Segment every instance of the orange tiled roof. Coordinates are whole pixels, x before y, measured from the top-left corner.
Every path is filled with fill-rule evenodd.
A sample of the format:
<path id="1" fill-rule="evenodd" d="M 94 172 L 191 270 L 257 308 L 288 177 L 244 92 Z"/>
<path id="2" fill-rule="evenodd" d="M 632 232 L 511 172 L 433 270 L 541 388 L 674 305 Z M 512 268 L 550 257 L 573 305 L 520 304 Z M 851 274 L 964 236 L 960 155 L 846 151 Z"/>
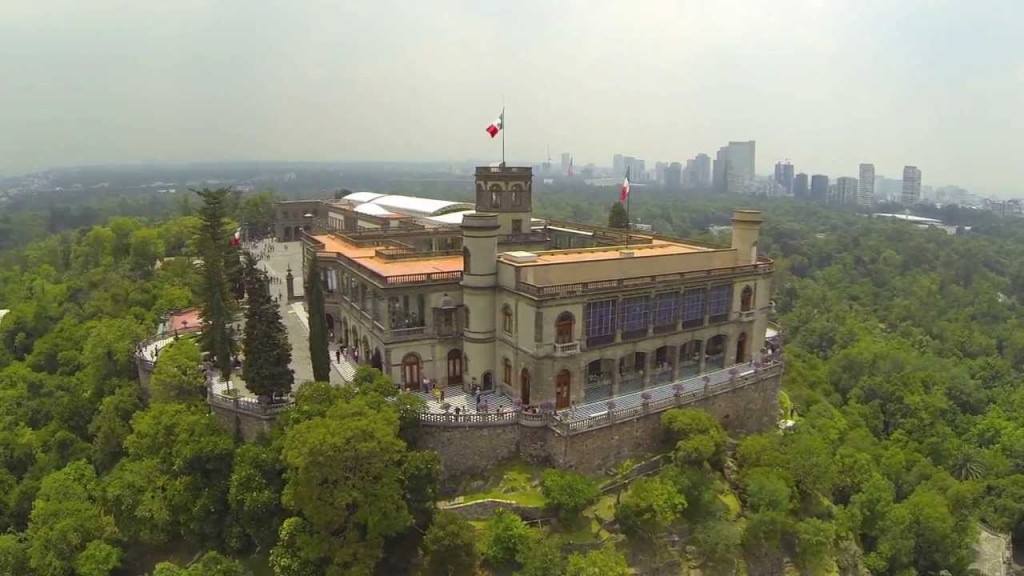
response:
<path id="1" fill-rule="evenodd" d="M 621 253 L 625 248 L 621 246 L 596 249 L 575 249 L 548 251 L 537 253 L 537 259 L 529 262 L 509 262 L 519 266 L 523 266 L 605 260 L 654 256 L 660 256 L 704 252 L 714 250 L 705 247 L 658 239 L 654 239 L 651 244 L 629 246 L 628 250 L 634 253 L 632 257 L 623 257 Z"/>
<path id="2" fill-rule="evenodd" d="M 463 270 L 463 258 L 459 255 L 451 255 L 403 260 L 387 260 L 376 256 L 376 250 L 380 247 L 361 247 L 348 242 L 341 238 L 331 235 L 314 235 L 313 238 L 324 245 L 323 252 L 339 253 L 357 262 L 368 269 L 382 276 L 387 277 L 414 274 L 426 274 L 438 272 L 457 272 Z"/>

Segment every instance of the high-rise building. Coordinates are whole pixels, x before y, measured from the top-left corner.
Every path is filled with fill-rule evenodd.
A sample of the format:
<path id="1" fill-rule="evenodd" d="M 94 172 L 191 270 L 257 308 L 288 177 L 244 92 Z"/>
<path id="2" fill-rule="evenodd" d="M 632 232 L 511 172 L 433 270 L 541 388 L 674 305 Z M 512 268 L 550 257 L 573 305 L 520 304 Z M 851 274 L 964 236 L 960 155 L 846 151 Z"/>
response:
<path id="1" fill-rule="evenodd" d="M 572 154 L 568 152 L 563 152 L 561 155 L 561 169 L 563 174 L 567 174 L 570 166 L 572 162 Z"/>
<path id="2" fill-rule="evenodd" d="M 665 170 L 665 188 L 671 191 L 678 191 L 682 189 L 682 165 L 678 162 L 671 162 Z"/>
<path id="3" fill-rule="evenodd" d="M 851 177 L 839 177 L 836 181 L 834 202 L 838 204 L 848 205 L 857 203 L 858 193 L 858 179 Z"/>
<path id="4" fill-rule="evenodd" d="M 785 190 L 786 194 L 793 194 L 794 166 L 788 161 L 783 162 L 777 162 L 775 168 L 774 181 Z"/>
<path id="5" fill-rule="evenodd" d="M 638 182 L 647 180 L 646 174 L 645 161 L 631 156 L 624 156 L 623 161 L 625 166 L 624 171 L 628 170 L 632 181 Z"/>
<path id="6" fill-rule="evenodd" d="M 702 153 L 687 161 L 683 174 L 683 187 L 687 189 L 705 189 L 709 187 L 711 182 L 711 158 L 706 154 Z"/>
<path id="7" fill-rule="evenodd" d="M 816 174 L 811 176 L 811 184 L 810 189 L 811 195 L 811 199 L 818 202 L 824 202 L 828 200 L 829 183 L 829 179 L 827 175 L 820 174 Z"/>
<path id="8" fill-rule="evenodd" d="M 612 170 L 614 176 L 621 176 L 624 174 L 625 170 L 624 156 L 621 154 L 613 154 Z"/>
<path id="9" fill-rule="evenodd" d="M 805 173 L 797 173 L 793 180 L 793 194 L 796 198 L 805 199 L 808 197 L 809 188 L 808 175 Z"/>
<path id="10" fill-rule="evenodd" d="M 655 167 L 655 180 L 658 184 L 665 185 L 665 172 L 668 165 L 666 162 L 656 162 Z"/>
<path id="11" fill-rule="evenodd" d="M 859 175 L 857 197 L 857 203 L 862 206 L 870 206 L 874 204 L 875 200 L 875 169 L 873 164 L 869 163 L 861 163 L 859 166 Z"/>
<path id="12" fill-rule="evenodd" d="M 876 175 L 875 184 L 875 191 L 876 201 L 883 202 L 899 202 L 902 191 L 902 181 L 899 179 L 887 178 L 884 176 Z"/>
<path id="13" fill-rule="evenodd" d="M 741 193 L 747 190 L 754 177 L 755 159 L 755 141 L 730 141 L 727 146 L 720 148 L 717 152 L 713 167 L 713 189 L 719 193 Z"/>
<path id="14" fill-rule="evenodd" d="M 905 205 L 912 205 L 918 203 L 921 198 L 921 172 L 917 167 L 908 165 L 904 167 L 903 174 L 901 203 Z"/>

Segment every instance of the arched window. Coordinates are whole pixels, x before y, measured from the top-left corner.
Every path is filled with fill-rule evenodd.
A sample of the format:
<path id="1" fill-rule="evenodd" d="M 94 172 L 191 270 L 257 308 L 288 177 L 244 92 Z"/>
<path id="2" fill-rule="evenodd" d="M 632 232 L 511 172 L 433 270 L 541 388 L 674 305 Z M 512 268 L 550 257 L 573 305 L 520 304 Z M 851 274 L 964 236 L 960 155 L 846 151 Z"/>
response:
<path id="1" fill-rule="evenodd" d="M 748 285 L 743 288 L 741 295 L 741 311 L 745 312 L 751 310 L 753 303 L 753 291 L 752 286 Z"/>
<path id="2" fill-rule="evenodd" d="M 512 205 L 515 207 L 520 207 L 522 203 L 522 186 L 519 184 L 513 184 L 511 188 L 511 195 Z"/>
<path id="3" fill-rule="evenodd" d="M 707 343 L 705 351 L 705 366 L 707 370 L 724 369 L 725 361 L 725 353 L 726 335 L 717 335 L 710 339 Z"/>
<path id="4" fill-rule="evenodd" d="M 463 246 L 463 273 L 468 275 L 471 271 L 470 262 L 471 264 L 471 256 L 468 247 Z"/>
<path id="5" fill-rule="evenodd" d="M 524 367 L 521 372 L 520 383 L 520 401 L 524 406 L 530 404 L 530 386 L 531 382 L 529 370 Z"/>
<path id="6" fill-rule="evenodd" d="M 500 201 L 501 197 L 501 189 L 499 185 L 494 185 L 490 187 L 491 208 L 499 208 L 501 203 Z"/>
<path id="7" fill-rule="evenodd" d="M 418 390 L 421 382 L 421 364 L 419 356 L 414 353 L 409 353 L 404 356 L 402 360 L 402 380 L 404 388 L 414 390 Z"/>
<path id="8" fill-rule="evenodd" d="M 510 306 L 506 304 L 502 309 L 502 326 L 503 330 L 506 334 L 513 335 L 513 315 L 512 310 Z"/>
<path id="9" fill-rule="evenodd" d="M 574 339 L 574 317 L 570 312 L 567 311 L 560 313 L 556 320 L 556 331 L 555 342 L 560 344 L 571 343 Z"/>
<path id="10" fill-rule="evenodd" d="M 512 370 L 512 363 L 507 357 L 503 359 L 503 383 L 508 386 L 511 386 Z"/>
<path id="11" fill-rule="evenodd" d="M 740 334 L 737 340 L 736 357 L 736 363 L 738 364 L 743 363 L 747 361 L 747 336 L 745 332 Z"/>
<path id="12" fill-rule="evenodd" d="M 556 375 L 556 397 L 555 401 L 556 405 L 556 409 L 564 409 L 570 407 L 571 397 L 571 374 L 569 370 L 563 369 Z"/>
<path id="13" fill-rule="evenodd" d="M 463 380 L 463 356 L 461 350 L 457 349 L 452 349 L 447 356 L 447 362 L 448 386 L 461 385 Z"/>

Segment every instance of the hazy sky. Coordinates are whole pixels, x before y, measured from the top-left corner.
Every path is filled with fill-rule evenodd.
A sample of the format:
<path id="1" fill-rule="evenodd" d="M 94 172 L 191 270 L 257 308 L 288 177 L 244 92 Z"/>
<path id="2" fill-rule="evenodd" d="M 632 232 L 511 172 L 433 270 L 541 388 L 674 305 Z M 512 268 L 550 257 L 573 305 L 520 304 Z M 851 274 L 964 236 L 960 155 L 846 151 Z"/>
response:
<path id="1" fill-rule="evenodd" d="M 766 174 L 777 159 L 790 158 L 799 171 L 856 176 L 858 162 L 873 161 L 878 173 L 898 178 L 905 163 L 920 166 L 925 184 L 958 183 L 981 193 L 1024 194 L 1024 0 L 849 0 L 579 1 L 525 0 L 477 1 L 135 0 L 0 0 L 0 172 L 10 174 L 59 165 L 148 161 L 237 160 L 429 160 L 496 159 L 500 149 L 483 131 L 505 102 L 509 159 L 541 161 L 547 152 L 574 151 L 577 164 L 609 165 L 614 151 L 653 160 L 684 160 L 699 152 L 711 153 L 728 140 L 756 139 L 758 171 Z"/>

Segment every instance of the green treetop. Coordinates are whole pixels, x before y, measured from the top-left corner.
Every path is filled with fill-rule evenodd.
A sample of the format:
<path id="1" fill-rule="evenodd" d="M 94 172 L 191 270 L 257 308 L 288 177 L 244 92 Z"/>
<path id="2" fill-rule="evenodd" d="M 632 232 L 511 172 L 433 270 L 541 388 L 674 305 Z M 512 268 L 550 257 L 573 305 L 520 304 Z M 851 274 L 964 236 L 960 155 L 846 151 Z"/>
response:
<path id="1" fill-rule="evenodd" d="M 330 377 L 330 363 L 322 283 L 317 259 L 314 254 L 308 258 L 305 290 L 309 321 L 309 340 L 311 360 L 314 379 L 317 381 L 328 382 Z"/>

